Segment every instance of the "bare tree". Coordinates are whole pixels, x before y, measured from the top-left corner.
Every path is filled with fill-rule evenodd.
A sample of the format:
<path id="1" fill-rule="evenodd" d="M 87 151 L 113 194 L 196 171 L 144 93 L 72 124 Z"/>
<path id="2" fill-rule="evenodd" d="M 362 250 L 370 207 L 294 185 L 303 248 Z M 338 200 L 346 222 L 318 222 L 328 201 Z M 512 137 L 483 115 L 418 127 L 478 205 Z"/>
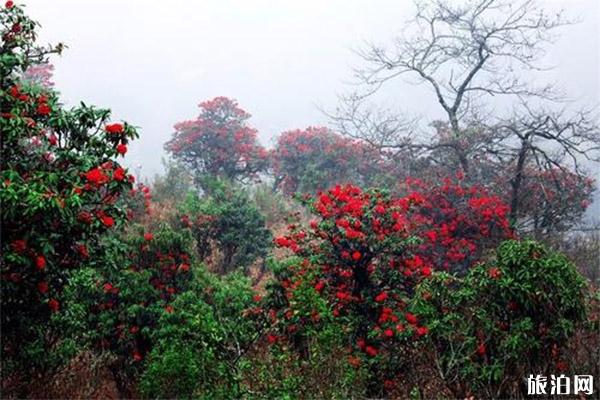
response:
<path id="1" fill-rule="evenodd" d="M 510 205 L 510 218 L 515 224 L 520 217 L 522 226 L 529 225 L 535 233 L 546 231 L 550 228 L 559 228 L 567 219 L 572 225 L 585 209 L 585 203 L 590 196 L 593 189 L 593 185 L 583 161 L 600 163 L 600 131 L 594 115 L 590 112 L 582 111 L 569 115 L 564 111 L 552 112 L 542 108 L 534 109 L 524 102 L 516 114 L 489 127 L 495 139 L 484 148 L 485 154 L 499 166 L 498 172 L 506 175 L 509 187 L 507 199 Z M 532 197 L 537 193 L 540 197 L 527 214 L 530 218 L 523 219 L 523 204 L 526 196 Z M 538 190 L 531 187 L 532 179 Z M 584 206 L 576 202 L 584 202 Z"/>
<path id="2" fill-rule="evenodd" d="M 461 134 L 460 118 L 469 112 L 470 104 L 484 96 L 508 95 L 533 96 L 552 99 L 558 97 L 552 85 L 534 87 L 518 76 L 521 69 L 534 70 L 544 69 L 538 64 L 544 52 L 543 44 L 554 39 L 554 29 L 569 23 L 559 13 L 550 15 L 536 5 L 535 0 L 472 0 L 461 3 L 444 0 L 424 0 L 417 2 L 417 13 L 408 33 L 395 39 L 393 49 L 388 49 L 371 44 L 358 53 L 366 62 L 366 66 L 356 70 L 356 75 L 368 88 L 365 97 L 375 92 L 386 82 L 399 76 L 416 77 L 416 83 L 427 83 L 434 91 L 438 102 L 446 113 L 452 133 L 457 137 Z"/>
<path id="3" fill-rule="evenodd" d="M 558 100 L 565 100 L 553 84 L 536 87 L 530 84 L 532 73 L 546 69 L 541 64 L 545 44 L 554 40 L 557 28 L 571 23 L 560 12 L 552 14 L 542 10 L 534 0 L 468 0 L 461 2 L 446 0 L 419 0 L 416 4 L 416 17 L 399 37 L 395 38 L 391 49 L 370 44 L 358 52 L 365 62 L 365 66 L 354 71 L 365 89 L 361 92 L 340 98 L 341 104 L 333 115 L 329 115 L 333 123 L 343 134 L 363 140 L 375 147 L 400 154 L 397 158 L 409 164 L 403 169 L 426 176 L 438 171 L 447 174 L 461 169 L 470 181 L 485 183 L 504 197 L 511 207 L 510 218 L 515 225 L 538 234 L 568 227 L 581 217 L 593 190 L 593 185 L 583 165 L 600 161 L 598 154 L 600 139 L 597 118 L 589 111 L 570 113 L 555 110 Z M 412 78 L 411 83 L 429 85 L 448 119 L 432 123 L 434 133 L 416 132 L 416 121 L 400 115 L 365 107 L 366 100 L 388 81 L 399 77 Z M 515 111 L 508 117 L 493 115 L 485 105 L 493 96 L 512 96 Z"/>

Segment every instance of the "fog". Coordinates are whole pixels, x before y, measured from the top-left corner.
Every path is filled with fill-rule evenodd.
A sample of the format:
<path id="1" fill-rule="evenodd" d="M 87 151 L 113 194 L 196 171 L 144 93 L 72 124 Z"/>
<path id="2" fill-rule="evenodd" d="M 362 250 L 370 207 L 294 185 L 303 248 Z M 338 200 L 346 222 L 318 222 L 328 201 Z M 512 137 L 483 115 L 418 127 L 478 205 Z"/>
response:
<path id="1" fill-rule="evenodd" d="M 62 57 L 54 58 L 56 86 L 66 104 L 75 104 L 79 101 L 112 108 L 114 120 L 125 120 L 139 127 L 141 138 L 132 145 L 126 161 L 131 166 L 141 166 L 142 175 L 149 177 L 161 170 L 161 159 L 164 155 L 163 144 L 170 136 L 175 122 L 196 117 L 199 101 L 222 95 L 237 99 L 242 107 L 252 114 L 251 124 L 259 130 L 262 143 L 270 147 L 273 136 L 287 129 L 326 124 L 327 119 L 318 108 L 335 109 L 338 94 L 351 90 L 351 67 L 360 65 L 361 61 L 353 50 L 366 41 L 384 43 L 398 33 L 413 11 L 413 2 L 396 0 L 362 1 L 340 0 L 318 1 L 274 1 L 264 0 L 242 1 L 213 0 L 195 1 L 123 1 L 29 0 L 26 4 L 30 14 L 42 24 L 40 42 L 64 42 L 68 47 Z M 597 106 L 600 89 L 599 71 L 600 37 L 600 2 L 596 0 L 546 1 L 546 9 L 557 10 L 563 7 L 569 17 L 581 19 L 580 23 L 562 28 L 562 35 L 548 51 L 545 63 L 556 67 L 543 78 L 557 83 L 580 105 Z M 428 88 L 397 81 L 384 87 L 382 99 L 386 105 L 433 119 L 440 115 L 434 96 Z"/>

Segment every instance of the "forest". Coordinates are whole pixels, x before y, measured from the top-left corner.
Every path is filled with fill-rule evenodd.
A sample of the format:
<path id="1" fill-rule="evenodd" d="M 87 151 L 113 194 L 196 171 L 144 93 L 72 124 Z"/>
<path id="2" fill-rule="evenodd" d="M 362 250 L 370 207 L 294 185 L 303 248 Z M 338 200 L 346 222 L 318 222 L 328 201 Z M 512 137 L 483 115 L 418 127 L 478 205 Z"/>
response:
<path id="1" fill-rule="evenodd" d="M 559 28 L 569 29 L 573 22 L 531 0 L 418 0 L 409 32 L 387 47 L 366 43 L 356 51 L 361 60 L 354 73 L 361 88 L 340 97 L 337 108 L 323 111 L 330 124 L 285 130 L 274 138 L 273 147 L 261 143 L 249 109 L 231 96 L 200 99 L 196 114 L 174 124 L 164 148 L 164 171 L 151 178 L 138 175 L 126 161 L 129 148 L 145 131 L 113 116 L 110 110 L 81 102 L 67 107 L 53 81 L 53 58 L 68 55 L 64 43 L 44 45 L 38 42 L 39 25 L 21 4 L 10 0 L 0 6 L 1 246 L 1 397 L 42 399 L 192 398 L 201 399 L 464 399 L 593 398 L 600 390 L 600 225 L 588 210 L 597 194 L 595 178 L 600 158 L 600 132 L 596 108 L 566 98 L 556 85 L 531 78 L 541 71 L 540 58 Z M 376 106 L 373 100 L 386 84 L 406 77 L 431 90 L 442 117 L 419 129 L 417 120 Z M 490 101 L 505 97 L 512 112 L 498 115 Z M 532 378 L 547 377 L 532 393 Z M 569 380 L 565 387 L 554 387 L 556 377 Z"/>

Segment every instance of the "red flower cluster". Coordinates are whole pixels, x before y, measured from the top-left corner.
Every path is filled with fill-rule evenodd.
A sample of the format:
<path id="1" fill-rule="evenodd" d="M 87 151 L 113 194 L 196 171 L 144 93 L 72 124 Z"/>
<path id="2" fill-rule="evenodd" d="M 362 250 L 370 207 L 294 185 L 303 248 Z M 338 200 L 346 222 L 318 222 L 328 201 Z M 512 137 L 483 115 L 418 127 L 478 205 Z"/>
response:
<path id="1" fill-rule="evenodd" d="M 403 201 L 413 206 L 407 217 L 413 222 L 414 230 L 410 233 L 421 238 L 422 242 L 415 251 L 416 257 L 405 265 L 410 269 L 418 268 L 423 275 L 430 275 L 431 268 L 462 273 L 478 262 L 486 251 L 497 246 L 501 241 L 515 237 L 508 222 L 509 207 L 496 196 L 491 195 L 484 188 L 464 185 L 460 179 L 454 180 L 448 178 L 443 180 L 442 185 L 431 185 L 419 180 L 407 179 L 401 188 L 408 193 Z"/>
<path id="2" fill-rule="evenodd" d="M 318 326 L 320 319 L 315 317 L 316 310 L 303 314 L 296 307 L 300 302 L 295 300 L 307 286 L 329 302 L 334 317 L 344 318 L 340 321 L 350 321 L 351 337 L 359 337 L 356 349 L 370 357 L 385 356 L 388 342 L 410 340 L 425 336 L 430 330 L 419 322 L 419 317 L 405 309 L 415 284 L 431 275 L 434 269 L 464 270 L 480 260 L 485 250 L 506 238 L 512 236 L 506 216 L 508 209 L 499 199 L 488 194 L 481 188 L 466 187 L 447 179 L 439 186 L 429 186 L 420 181 L 410 180 L 405 185 L 407 195 L 400 197 L 377 191 L 363 192 L 360 188 L 350 185 L 339 185 L 314 197 L 305 196 L 305 202 L 320 219 L 311 221 L 309 230 L 297 225 L 291 225 L 289 234 L 275 239 L 276 246 L 288 248 L 304 260 L 277 277 L 286 301 L 275 311 L 274 321 L 287 336 L 301 334 L 305 325 Z M 417 245 L 411 244 L 410 238 L 419 238 Z"/>
<path id="3" fill-rule="evenodd" d="M 407 252 L 407 242 L 411 225 L 406 217 L 411 206 L 410 202 L 402 198 L 395 198 L 383 192 L 374 191 L 364 192 L 356 186 L 344 185 L 319 194 L 315 198 L 307 197 L 306 202 L 319 217 L 321 221 L 312 221 L 308 230 L 295 225 L 290 226 L 290 234 L 275 239 L 276 245 L 288 248 L 305 260 L 278 278 L 287 302 L 276 312 L 275 323 L 280 325 L 287 335 L 299 335 L 305 325 L 320 325 L 315 310 L 304 316 L 295 308 L 295 298 L 301 295 L 305 282 L 330 304 L 334 316 L 343 321 L 351 321 L 352 333 L 348 339 L 358 337 L 357 350 L 370 357 L 382 356 L 389 340 L 403 341 L 422 336 L 427 333 L 426 327 L 417 325 L 415 316 L 405 311 L 406 300 L 410 289 L 422 277 L 404 274 L 405 260 L 413 260 L 414 256 Z M 422 262 L 418 267 L 427 268 Z"/>

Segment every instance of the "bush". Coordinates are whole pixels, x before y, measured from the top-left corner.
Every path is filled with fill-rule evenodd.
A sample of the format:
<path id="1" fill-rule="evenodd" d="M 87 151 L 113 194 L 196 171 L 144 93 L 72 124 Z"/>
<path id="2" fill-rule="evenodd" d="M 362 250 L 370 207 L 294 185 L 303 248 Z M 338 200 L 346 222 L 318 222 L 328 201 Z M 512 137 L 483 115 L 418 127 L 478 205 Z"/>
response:
<path id="1" fill-rule="evenodd" d="M 253 317 L 261 314 L 248 311 L 257 307 L 248 279 L 236 274 L 229 275 L 221 279 L 207 273 L 200 273 L 199 278 L 190 290 L 180 295 L 172 304 L 174 311 L 169 314 L 164 314 L 153 337 L 157 344 L 150 354 L 140 385 L 143 395 L 150 398 L 224 398 L 239 397 L 241 393 L 239 362 L 251 343 L 256 339 L 259 320 Z"/>
<path id="2" fill-rule="evenodd" d="M 95 350 L 99 352 L 109 351 L 118 356 L 117 363 L 124 380 L 138 372 L 145 356 L 153 347 L 152 333 L 159 328 L 159 318 L 174 311 L 173 302 L 178 295 L 188 290 L 194 278 L 191 255 L 191 238 L 188 231 L 176 232 L 165 224 L 153 232 L 146 232 L 135 226 L 127 236 L 115 236 L 105 239 L 103 245 L 106 250 L 103 256 L 99 254 L 89 267 L 72 273 L 64 292 L 64 308 L 53 317 L 54 325 L 61 331 L 64 338 L 75 341 L 81 347 Z"/>
<path id="3" fill-rule="evenodd" d="M 509 207 L 497 196 L 492 195 L 484 187 L 465 184 L 460 176 L 456 179 L 445 178 L 439 183 L 432 183 L 410 178 L 403 182 L 400 189 L 405 195 L 405 200 L 413 204 L 407 217 L 412 223 L 411 233 L 421 238 L 421 243 L 415 251 L 417 256 L 426 264 L 437 270 L 442 270 L 462 274 L 485 257 L 504 240 L 514 238 L 508 219 Z"/>
<path id="4" fill-rule="evenodd" d="M 311 220 L 309 229 L 292 223 L 288 234 L 275 240 L 278 246 L 290 249 L 295 255 L 285 267 L 274 270 L 275 280 L 272 298 L 274 331 L 271 335 L 271 342 L 287 341 L 301 354 L 307 356 L 307 345 L 318 332 L 331 323 L 341 324 L 344 345 L 351 349 L 349 361 L 356 365 L 368 364 L 370 379 L 369 395 L 383 395 L 386 381 L 393 382 L 398 374 L 410 367 L 410 359 L 414 353 L 416 340 L 427 335 L 428 329 L 417 313 L 408 312 L 406 306 L 413 296 L 415 285 L 432 274 L 432 270 L 448 268 L 442 261 L 451 254 L 467 254 L 470 243 L 482 246 L 467 258 L 449 259 L 466 268 L 482 259 L 487 248 L 497 240 L 496 223 L 508 230 L 508 223 L 504 217 L 505 206 L 495 198 L 489 197 L 476 189 L 445 184 L 440 187 L 421 187 L 419 192 L 413 191 L 404 197 L 398 197 L 382 190 L 365 191 L 350 185 L 336 187 L 315 197 L 305 196 L 303 201 L 319 219 Z"/>
<path id="5" fill-rule="evenodd" d="M 512 398 L 523 396 L 524 386 L 520 379 L 529 374 L 549 375 L 564 372 L 569 369 L 568 358 L 562 352 L 576 325 L 584 319 L 584 281 L 570 262 L 562 255 L 549 250 L 542 245 L 531 241 L 507 241 L 499 247 L 493 260 L 476 266 L 463 278 L 441 273 L 420 284 L 410 308 L 426 320 L 431 332 L 429 345 L 433 346 L 437 357 L 436 362 L 445 381 L 456 397 Z"/>
<path id="6" fill-rule="evenodd" d="M 214 181 L 211 185 L 210 195 L 201 198 L 191 192 L 182 208 L 182 221 L 185 226 L 191 227 L 197 243 L 197 250 L 201 259 L 211 261 L 215 271 L 226 273 L 238 268 L 245 268 L 249 266 L 257 259 L 266 255 L 271 243 L 271 235 L 265 225 L 265 220 L 251 201 L 246 191 L 238 188 L 224 181 Z"/>

